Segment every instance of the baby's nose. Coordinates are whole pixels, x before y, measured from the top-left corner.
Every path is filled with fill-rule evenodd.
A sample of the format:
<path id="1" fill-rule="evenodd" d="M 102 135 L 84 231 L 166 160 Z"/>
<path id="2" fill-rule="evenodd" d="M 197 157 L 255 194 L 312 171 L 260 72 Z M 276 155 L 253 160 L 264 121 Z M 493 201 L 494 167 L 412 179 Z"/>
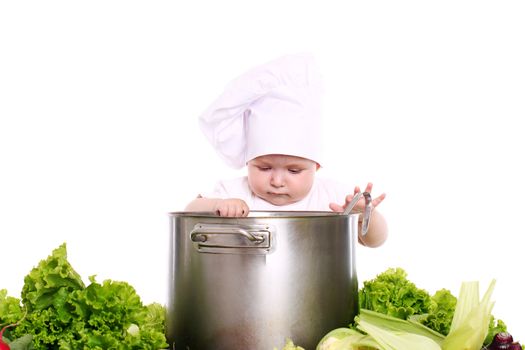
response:
<path id="1" fill-rule="evenodd" d="M 283 187 L 284 185 L 284 177 L 278 172 L 272 172 L 272 176 L 271 179 L 270 184 L 275 187 Z"/>

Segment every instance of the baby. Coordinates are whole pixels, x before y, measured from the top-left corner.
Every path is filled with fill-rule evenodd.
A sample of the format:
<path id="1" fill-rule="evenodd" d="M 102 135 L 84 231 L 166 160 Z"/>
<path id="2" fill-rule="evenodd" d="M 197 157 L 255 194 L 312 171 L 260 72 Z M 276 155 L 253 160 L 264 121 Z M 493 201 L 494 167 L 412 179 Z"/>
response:
<path id="1" fill-rule="evenodd" d="M 238 217 L 247 216 L 250 210 L 281 211 L 327 211 L 342 212 L 356 194 L 360 192 L 359 186 L 350 191 L 346 186 L 331 180 L 316 177 L 317 170 L 321 167 L 320 77 L 313 59 L 310 55 L 294 55 L 281 58 L 251 70 L 234 80 L 200 118 L 201 128 L 221 157 L 231 166 L 237 168 L 247 167 L 247 176 L 219 182 L 212 193 L 200 195 L 186 206 L 186 211 L 210 211 L 226 217 Z M 377 247 L 385 241 L 387 236 L 387 223 L 378 211 L 374 210 L 371 216 L 368 233 L 364 236 L 359 235 L 359 241 L 366 246 Z M 372 200 L 372 207 L 377 207 L 385 197 L 384 193 Z M 363 212 L 365 204 L 362 198 L 353 209 Z M 370 182 L 365 188 L 365 192 L 371 192 L 373 186 Z"/>

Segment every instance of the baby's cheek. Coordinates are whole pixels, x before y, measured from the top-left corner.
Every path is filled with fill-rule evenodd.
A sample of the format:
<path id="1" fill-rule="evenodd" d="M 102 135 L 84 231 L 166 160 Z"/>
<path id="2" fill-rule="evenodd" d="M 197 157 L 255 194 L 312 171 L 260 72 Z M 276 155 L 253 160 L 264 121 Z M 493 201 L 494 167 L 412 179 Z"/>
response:
<path id="1" fill-rule="evenodd" d="M 257 195 L 260 196 L 263 194 L 264 194 L 264 186 L 262 181 L 258 180 L 253 180 L 252 178 L 252 181 L 249 181 L 249 186 L 251 191 Z"/>
<path id="2" fill-rule="evenodd" d="M 293 194 L 296 200 L 300 200 L 307 196 L 309 192 L 311 187 L 307 186 L 304 185 L 306 184 L 298 184 L 294 187 Z"/>

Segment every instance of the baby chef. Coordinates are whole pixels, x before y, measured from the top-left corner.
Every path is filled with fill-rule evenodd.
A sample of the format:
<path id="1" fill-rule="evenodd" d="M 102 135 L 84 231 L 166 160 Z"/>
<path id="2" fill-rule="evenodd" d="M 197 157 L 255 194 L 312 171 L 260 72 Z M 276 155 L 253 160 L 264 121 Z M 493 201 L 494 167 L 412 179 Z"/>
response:
<path id="1" fill-rule="evenodd" d="M 199 118 L 201 129 L 226 164 L 237 169 L 247 166 L 247 176 L 218 182 L 213 193 L 200 195 L 186 206 L 186 211 L 215 211 L 221 216 L 235 217 L 248 216 L 249 210 L 282 211 L 329 211 L 342 212 L 355 195 L 361 191 L 357 186 L 351 191 L 345 186 L 337 182 L 315 176 L 322 163 L 321 152 L 321 78 L 313 57 L 307 53 L 282 57 L 248 71 L 231 82 L 222 94 Z M 364 236 L 359 235 L 359 242 L 370 247 L 377 247 L 387 239 L 386 219 L 375 209 L 371 216 L 368 233 Z M 371 201 L 374 208 L 385 199 L 385 193 Z M 361 212 L 364 208 L 364 198 L 354 208 Z M 373 184 L 369 183 L 364 191 L 371 192 Z"/>

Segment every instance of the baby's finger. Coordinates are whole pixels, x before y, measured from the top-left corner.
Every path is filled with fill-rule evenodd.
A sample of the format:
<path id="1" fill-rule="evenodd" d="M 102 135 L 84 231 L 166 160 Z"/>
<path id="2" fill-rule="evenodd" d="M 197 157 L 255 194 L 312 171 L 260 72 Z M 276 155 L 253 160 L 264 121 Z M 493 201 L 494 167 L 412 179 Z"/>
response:
<path id="1" fill-rule="evenodd" d="M 237 206 L 233 204 L 229 206 L 228 213 L 228 217 L 236 217 L 240 216 L 240 211 L 239 211 Z"/>
<path id="2" fill-rule="evenodd" d="M 243 209 L 242 204 L 232 204 L 232 217 L 242 217 L 243 215 Z"/>
<path id="3" fill-rule="evenodd" d="M 227 216 L 227 209 L 226 209 L 223 207 L 219 207 L 216 211 L 217 214 L 222 217 Z"/>
<path id="4" fill-rule="evenodd" d="M 221 208 L 220 213 L 221 211 L 221 216 L 228 217 L 230 216 L 230 209 L 228 205 L 225 205 L 225 206 Z"/>
<path id="5" fill-rule="evenodd" d="M 222 216 L 222 207 L 221 205 L 217 205 L 215 208 L 215 211 L 216 215 Z"/>
<path id="6" fill-rule="evenodd" d="M 383 193 L 372 201 L 372 206 L 375 207 L 376 207 L 385 199 L 386 195 L 387 194 Z"/>
<path id="7" fill-rule="evenodd" d="M 371 193 L 372 192 L 373 184 L 370 182 L 369 182 L 366 187 L 365 190 L 365 192 Z"/>
<path id="8" fill-rule="evenodd" d="M 359 186 L 355 186 L 354 191 L 354 195 L 360 193 L 361 191 Z"/>
<path id="9" fill-rule="evenodd" d="M 240 206 L 242 211 L 240 216 L 244 217 L 248 216 L 249 212 L 249 208 L 245 201 L 241 201 L 241 205 Z"/>
<path id="10" fill-rule="evenodd" d="M 236 215 L 236 206 L 232 204 L 228 204 L 225 209 L 225 213 L 224 216 L 229 217 L 235 217 Z"/>
<path id="11" fill-rule="evenodd" d="M 353 200 L 355 196 L 356 195 L 347 195 L 345 199 L 345 204 L 343 206 L 343 212 L 344 210 Z M 358 205 L 357 206 L 358 208 Z"/>
<path id="12" fill-rule="evenodd" d="M 344 211 L 344 207 L 336 203 L 330 203 L 329 206 L 330 209 L 335 212 L 342 212 Z"/>
<path id="13" fill-rule="evenodd" d="M 236 215 L 238 217 L 243 217 L 247 215 L 247 211 L 245 207 L 243 205 L 239 205 L 237 208 Z"/>

